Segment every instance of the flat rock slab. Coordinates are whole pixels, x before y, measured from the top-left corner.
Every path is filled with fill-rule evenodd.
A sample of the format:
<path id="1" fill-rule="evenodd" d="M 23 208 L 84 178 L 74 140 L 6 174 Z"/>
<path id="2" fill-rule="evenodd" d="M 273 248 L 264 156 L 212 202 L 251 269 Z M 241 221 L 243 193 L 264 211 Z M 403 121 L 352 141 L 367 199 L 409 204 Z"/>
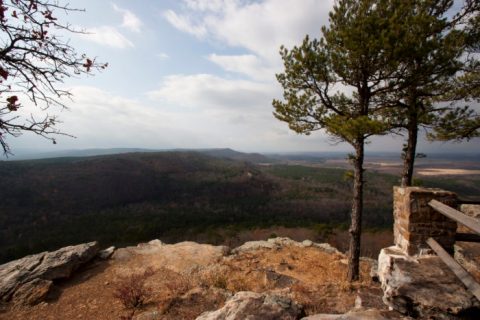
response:
<path id="1" fill-rule="evenodd" d="M 343 314 L 318 314 L 309 316 L 301 319 L 302 320 L 356 320 L 360 319 L 367 320 L 386 320 L 391 319 L 384 316 L 381 311 L 374 309 L 370 309 L 368 310 L 359 310 L 351 311 L 347 313 Z"/>
<path id="2" fill-rule="evenodd" d="M 229 252 L 229 248 L 225 246 L 215 246 L 207 244 L 201 244 L 194 242 L 182 242 L 175 244 L 165 244 L 158 240 L 154 240 L 147 243 L 138 245 L 137 247 L 129 247 L 116 250 L 112 257 L 116 261 L 126 261 L 138 256 L 149 256 L 148 259 L 153 267 L 165 267 L 176 272 L 182 272 L 197 267 L 203 267 L 219 261 Z"/>
<path id="3" fill-rule="evenodd" d="M 303 312 L 300 306 L 297 305 L 289 299 L 272 295 L 244 291 L 236 293 L 233 297 L 228 300 L 222 308 L 211 312 L 205 312 L 195 319 L 197 320 L 277 320 L 292 320 L 299 319 Z"/>
<path id="4" fill-rule="evenodd" d="M 427 317 L 431 315 L 442 315 L 446 316 L 455 315 L 480 307 L 480 303 L 464 286 L 451 270 L 441 260 L 438 256 L 431 255 L 418 257 L 405 256 L 396 246 L 382 249 L 379 256 L 379 268 L 378 273 L 384 293 L 383 301 L 394 309 L 404 314 L 422 317 Z"/>
<path id="5" fill-rule="evenodd" d="M 329 253 L 342 254 L 341 252 L 327 243 L 316 243 L 309 240 L 305 240 L 302 242 L 298 242 L 289 238 L 283 237 L 278 237 L 276 238 L 271 238 L 267 240 L 254 241 L 250 241 L 246 242 L 242 245 L 232 250 L 232 254 L 236 254 L 244 252 L 254 251 L 260 249 L 272 249 L 276 250 L 286 246 L 307 247 L 315 247 Z"/>
<path id="6" fill-rule="evenodd" d="M 70 277 L 73 271 L 74 271 L 83 264 L 91 260 L 97 253 L 99 249 L 97 241 L 73 246 L 65 247 L 53 252 L 43 252 L 38 254 L 32 255 L 0 265 L 0 300 L 9 301 L 18 289 L 22 289 L 20 293 L 16 295 L 16 303 L 21 303 L 18 298 L 23 296 L 28 298 L 30 302 L 35 300 L 27 294 L 26 289 L 35 290 L 32 285 L 39 284 L 38 293 L 42 296 L 46 296 L 45 288 L 51 288 L 43 281 L 33 281 L 37 279 L 48 281 Z"/>

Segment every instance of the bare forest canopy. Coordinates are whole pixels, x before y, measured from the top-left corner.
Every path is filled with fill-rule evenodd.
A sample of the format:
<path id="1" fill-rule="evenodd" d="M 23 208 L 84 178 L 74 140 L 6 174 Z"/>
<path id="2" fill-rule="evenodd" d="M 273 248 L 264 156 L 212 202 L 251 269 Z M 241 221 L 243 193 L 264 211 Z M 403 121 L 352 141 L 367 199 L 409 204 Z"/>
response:
<path id="1" fill-rule="evenodd" d="M 298 160 L 299 155 L 272 155 L 268 157 L 258 154 L 246 154 L 227 149 L 213 149 L 200 152 L 186 151 L 130 153 L 89 157 L 71 157 L 36 160 L 0 162 L 0 263 L 32 253 L 92 240 L 99 240 L 102 245 L 126 245 L 157 238 L 172 241 L 188 240 L 189 235 L 215 228 L 223 228 L 233 235 L 240 230 L 273 226 L 318 228 L 320 224 L 342 229 L 348 226 L 350 212 L 351 182 L 346 173 L 349 167 L 328 168 L 329 157 L 308 161 L 309 157 Z M 367 228 L 391 228 L 392 222 L 391 204 L 392 186 L 398 183 L 399 175 L 368 170 L 366 174 L 365 210 L 364 223 Z M 457 192 L 465 198 L 480 194 L 480 175 L 463 177 L 422 177 L 420 182 L 427 186 L 444 188 Z M 215 243 L 221 243 L 223 239 L 211 239 Z"/>

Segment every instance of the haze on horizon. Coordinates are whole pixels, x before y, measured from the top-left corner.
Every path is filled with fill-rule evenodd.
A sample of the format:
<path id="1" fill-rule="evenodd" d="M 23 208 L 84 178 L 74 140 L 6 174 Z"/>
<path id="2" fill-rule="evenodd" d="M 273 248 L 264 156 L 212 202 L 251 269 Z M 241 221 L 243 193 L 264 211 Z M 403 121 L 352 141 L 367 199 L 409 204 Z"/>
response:
<path id="1" fill-rule="evenodd" d="M 96 148 L 138 148 L 161 149 L 190 148 L 219 148 L 226 147 L 245 152 L 332 151 L 350 151 L 348 144 L 337 144 L 321 131 L 308 136 L 294 134 L 286 125 L 273 117 L 272 99 L 281 97 L 281 90 L 274 76 L 283 69 L 278 49 L 282 44 L 288 47 L 299 44 L 306 34 L 319 37 L 321 26 L 328 23 L 328 13 L 333 5 L 334 0 L 303 0 L 301 4 L 290 0 L 175 0 L 134 2 L 125 0 L 104 1 L 86 0 L 70 1 L 72 7 L 85 8 L 86 12 L 69 15 L 65 19 L 73 25 L 83 27 L 90 34 L 74 35 L 71 44 L 79 50 L 109 63 L 108 69 L 96 76 L 67 80 L 65 85 L 74 95 L 74 101 L 68 102 L 69 110 L 48 109 L 50 114 L 58 114 L 63 123 L 59 128 L 77 138 L 59 137 L 57 145 L 31 134 L 7 139 L 13 152 L 41 152 Z M 419 145 L 418 152 L 473 153 L 480 151 L 480 139 L 461 143 L 429 143 L 422 140 Z M 400 152 L 403 137 L 375 137 L 367 147 L 367 151 L 381 151 Z M 21 112 L 28 114 L 34 109 L 27 105 Z"/>

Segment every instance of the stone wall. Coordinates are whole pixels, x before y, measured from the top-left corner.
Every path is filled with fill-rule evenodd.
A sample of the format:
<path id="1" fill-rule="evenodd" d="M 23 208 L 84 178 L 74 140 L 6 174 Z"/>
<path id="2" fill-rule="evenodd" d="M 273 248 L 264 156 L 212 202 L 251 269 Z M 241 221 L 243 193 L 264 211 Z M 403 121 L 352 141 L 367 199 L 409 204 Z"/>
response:
<path id="1" fill-rule="evenodd" d="M 384 292 L 383 301 L 391 308 L 403 314 L 422 319 L 460 319 L 459 315 L 466 313 L 470 314 L 480 314 L 480 301 L 471 293 L 442 260 L 439 256 L 435 255 L 425 241 L 431 237 L 438 241 L 444 249 L 453 253 L 457 223 L 432 209 L 428 204 L 433 198 L 453 208 L 457 208 L 457 198 L 455 193 L 450 192 L 439 189 L 431 189 L 415 187 L 394 187 L 394 239 L 395 245 L 381 250 L 378 260 L 378 278 Z M 470 207 L 463 206 L 462 209 L 475 216 Z M 455 256 L 458 261 L 458 242 L 455 246 Z M 466 254 L 461 257 L 465 261 Z"/>
<path id="2" fill-rule="evenodd" d="M 434 189 L 415 187 L 394 187 L 394 241 L 396 246 L 407 255 L 411 256 L 416 255 L 428 254 L 432 252 L 426 242 L 429 237 L 433 237 L 448 251 L 452 253 L 455 240 L 455 235 L 457 227 L 457 223 L 432 209 L 428 206 L 428 202 L 435 199 L 452 207 L 456 208 L 457 204 L 457 197 L 455 193 L 438 189 Z"/>

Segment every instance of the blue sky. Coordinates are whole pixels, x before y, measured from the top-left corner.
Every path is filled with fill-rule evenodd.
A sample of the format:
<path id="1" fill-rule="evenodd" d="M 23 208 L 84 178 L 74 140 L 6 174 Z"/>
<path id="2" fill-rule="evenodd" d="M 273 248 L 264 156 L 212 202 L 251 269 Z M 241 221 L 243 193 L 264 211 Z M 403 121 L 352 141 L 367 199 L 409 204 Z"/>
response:
<path id="1" fill-rule="evenodd" d="M 271 100 L 282 96 L 274 75 L 283 69 L 278 52 L 280 45 L 292 46 L 300 43 L 306 33 L 318 38 L 321 26 L 328 22 L 328 13 L 334 0 L 198 0 L 126 1 L 71 0 L 71 7 L 85 8 L 86 12 L 70 14 L 64 19 L 76 27 L 85 29 L 89 35 L 71 35 L 71 42 L 78 50 L 109 64 L 107 70 L 93 76 L 67 80 L 64 85 L 74 94 L 74 100 L 67 103 L 69 110 L 48 110 L 58 115 L 63 122 L 59 128 L 77 138 L 60 138 L 57 145 L 28 134 L 8 140 L 13 150 L 35 149 L 42 150 L 127 147 L 156 148 L 154 149 L 229 147 L 243 151 L 337 151 L 350 150 L 347 144 L 334 144 L 322 131 L 303 137 L 290 131 L 285 124 L 273 118 Z M 420 152 L 447 152 L 478 151 L 480 144 L 478 140 L 461 144 L 420 143 Z M 367 149 L 374 151 L 400 151 L 402 138 L 375 138 Z M 22 112 L 27 114 L 35 110 L 26 105 Z"/>

